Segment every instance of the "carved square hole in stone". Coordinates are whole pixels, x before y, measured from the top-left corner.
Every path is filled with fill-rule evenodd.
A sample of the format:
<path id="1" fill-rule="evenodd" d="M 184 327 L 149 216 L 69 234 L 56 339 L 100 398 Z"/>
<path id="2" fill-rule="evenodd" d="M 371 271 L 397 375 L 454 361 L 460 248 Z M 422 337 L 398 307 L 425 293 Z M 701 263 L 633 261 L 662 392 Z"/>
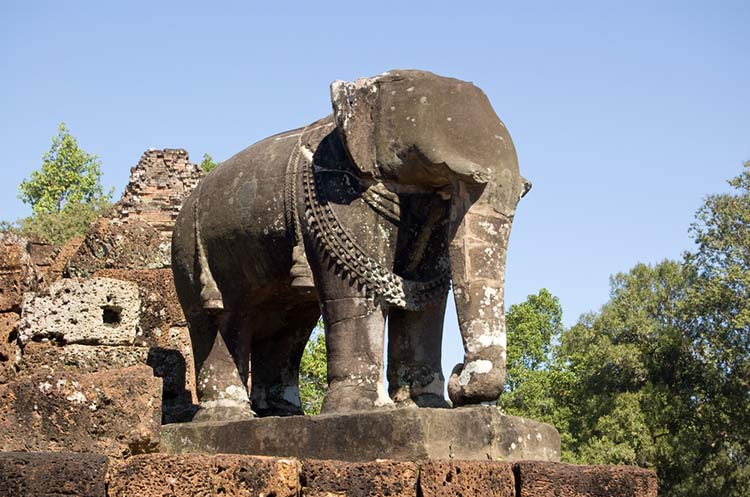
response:
<path id="1" fill-rule="evenodd" d="M 116 326 L 120 324 L 122 319 L 122 308 L 118 306 L 107 305 L 102 307 L 102 319 L 103 323 L 112 326 Z"/>

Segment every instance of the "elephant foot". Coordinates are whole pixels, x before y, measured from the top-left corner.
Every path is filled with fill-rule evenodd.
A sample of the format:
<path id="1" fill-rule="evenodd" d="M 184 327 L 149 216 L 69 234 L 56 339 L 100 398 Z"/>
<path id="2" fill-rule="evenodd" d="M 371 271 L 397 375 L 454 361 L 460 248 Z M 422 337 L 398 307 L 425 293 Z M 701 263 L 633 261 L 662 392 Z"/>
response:
<path id="1" fill-rule="evenodd" d="M 262 417 L 271 416 L 289 416 L 304 415 L 301 405 L 298 386 L 293 384 L 276 384 L 268 385 L 254 384 L 251 398 L 253 407 L 258 416 Z"/>
<path id="2" fill-rule="evenodd" d="M 445 399 L 443 395 L 444 389 L 444 381 L 442 372 L 433 370 L 428 367 L 401 367 L 397 369 L 396 374 L 390 377 L 389 394 L 398 407 L 450 408 L 450 404 Z"/>
<path id="3" fill-rule="evenodd" d="M 393 409 L 395 406 L 392 400 L 385 394 L 385 390 L 380 386 L 377 388 L 363 388 L 361 384 L 348 384 L 346 385 L 332 385 L 325 397 L 321 410 L 321 414 L 344 413 L 368 411 L 379 409 Z"/>
<path id="4" fill-rule="evenodd" d="M 413 397 L 400 400 L 395 400 L 394 403 L 397 408 L 438 408 L 447 409 L 451 407 L 450 405 L 442 396 L 434 394 L 425 394 Z"/>
<path id="5" fill-rule="evenodd" d="M 243 403 L 225 400 L 202 402 L 192 420 L 194 422 L 217 421 L 234 421 L 245 420 L 254 418 L 256 414 L 251 408 L 249 403 Z"/>
<path id="6" fill-rule="evenodd" d="M 263 406 L 256 406 L 255 411 L 259 417 L 276 416 L 285 417 L 290 416 L 305 415 L 300 405 L 296 405 L 285 401 L 279 401 L 277 402 L 269 402 Z"/>

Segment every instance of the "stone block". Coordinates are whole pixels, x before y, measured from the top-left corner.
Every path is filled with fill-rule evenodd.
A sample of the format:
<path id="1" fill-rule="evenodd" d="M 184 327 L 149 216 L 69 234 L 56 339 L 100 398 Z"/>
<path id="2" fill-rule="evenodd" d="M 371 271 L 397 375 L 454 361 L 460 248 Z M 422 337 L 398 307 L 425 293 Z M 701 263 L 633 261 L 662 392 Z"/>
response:
<path id="1" fill-rule="evenodd" d="M 192 360 L 188 363 L 178 350 L 154 347 L 69 345 L 61 346 L 52 342 L 28 342 L 25 347 L 17 368 L 19 377 L 45 371 L 49 373 L 68 371 L 74 374 L 92 373 L 134 366 L 140 364 L 147 365 L 153 369 L 153 374 L 163 380 L 162 419 L 164 423 L 189 421 L 196 410 L 197 398 L 195 394 L 194 367 Z"/>
<path id="2" fill-rule="evenodd" d="M 518 492 L 517 497 L 657 497 L 657 480 L 654 472 L 642 468 L 630 466 L 589 466 L 533 461 L 524 461 L 514 464 L 514 470 Z"/>
<path id="3" fill-rule="evenodd" d="M 229 453 L 354 461 L 369 461 L 381 458 L 396 460 L 454 459 L 479 460 L 513 460 L 532 459 L 558 461 L 560 456 L 560 437 L 552 426 L 523 418 L 503 415 L 497 408 L 489 406 L 476 406 L 453 409 L 410 408 L 371 411 L 353 414 L 335 414 L 314 416 L 271 417 L 237 421 L 215 422 L 193 422 L 164 426 L 162 430 L 163 449 L 173 453 L 194 452 Z M 289 441 L 289 433 L 294 433 L 294 444 Z"/>
<path id="4" fill-rule="evenodd" d="M 52 339 L 64 344 L 132 345 L 140 328 L 139 320 L 140 300 L 137 284 L 106 278 L 92 279 L 61 279 L 51 284 L 47 292 L 43 294 L 30 294 L 25 297 L 19 329 L 19 340 L 22 346 L 32 340 Z"/>
<path id="5" fill-rule="evenodd" d="M 494 461 L 467 461 L 430 461 L 422 464 L 420 474 L 420 494 L 424 497 L 449 497 L 458 496 L 515 497 L 515 482 L 513 472 L 513 463 Z"/>
<path id="6" fill-rule="evenodd" d="M 17 329 L 20 318 L 19 315 L 13 312 L 0 313 L 0 384 L 6 383 L 15 375 L 17 362 L 20 358 L 20 348 L 17 341 Z"/>
<path id="7" fill-rule="evenodd" d="M 0 312 L 20 311 L 24 291 L 36 288 L 36 278 L 28 251 L 29 242 L 26 238 L 13 234 L 1 233 L 0 238 Z"/>
<path id="8" fill-rule="evenodd" d="M 74 254 L 70 259 L 65 270 L 66 275 L 76 277 L 88 277 L 98 270 L 114 268 L 123 269 L 147 269 L 168 268 L 170 264 L 170 243 L 161 236 L 158 230 L 142 220 L 134 219 L 124 222 L 120 220 L 101 217 L 92 225 Z"/>
<path id="9" fill-rule="evenodd" d="M 144 497 L 181 496 L 206 497 L 218 495 L 233 496 L 258 496 L 295 497 L 299 495 L 299 479 L 300 463 L 294 460 L 232 455 L 188 455 L 174 456 L 159 454 L 151 454 L 131 458 L 109 474 L 109 497 Z"/>
<path id="10" fill-rule="evenodd" d="M 143 270 L 109 269 L 96 271 L 92 276 L 131 282 L 138 285 L 141 302 L 140 319 L 141 334 L 136 338 L 136 345 L 172 348 L 177 343 L 182 342 L 190 350 L 189 334 L 185 334 L 178 342 L 168 334 L 171 327 L 186 327 L 186 321 L 176 294 L 173 277 L 171 269 Z"/>
<path id="11" fill-rule="evenodd" d="M 107 458 L 101 455 L 70 453 L 46 453 L 9 452 L 0 454 L 0 491 L 4 497 L 57 497 L 62 496 L 95 497 L 107 497 L 106 486 Z"/>
<path id="12" fill-rule="evenodd" d="M 49 268 L 49 276 L 50 282 L 60 278 L 64 275 L 69 262 L 78 250 L 84 240 L 84 236 L 74 236 L 64 243 L 55 257 L 54 260 Z"/>
<path id="13" fill-rule="evenodd" d="M 302 488 L 301 497 L 330 497 L 334 496 L 359 497 L 377 497 L 390 495 L 408 497 L 417 497 L 419 470 L 417 463 L 380 460 L 371 462 L 356 463 L 330 460 L 307 460 L 303 462 L 300 478 Z"/>
<path id="14" fill-rule="evenodd" d="M 52 266 L 60 251 L 60 247 L 40 240 L 30 240 L 16 234 L 0 233 L 0 312 L 20 312 L 24 293 L 38 290 L 44 288 L 59 275 L 52 274 Z"/>
<path id="15" fill-rule="evenodd" d="M 156 451 L 159 441 L 161 395 L 161 382 L 146 365 L 90 374 L 75 375 L 69 372 L 42 373 L 26 377 L 21 377 L 0 387 L 0 451 L 51 451 L 94 452 L 116 457 Z"/>
<path id="16" fill-rule="evenodd" d="M 0 269 L 5 270 L 9 270 L 20 269 L 30 263 L 27 250 L 28 240 L 24 237 L 18 235 L 7 233 L 0 233 Z"/>
<path id="17" fill-rule="evenodd" d="M 39 240 L 34 240 L 29 242 L 28 246 L 28 250 L 31 262 L 34 266 L 45 268 L 52 266 L 60 250 L 59 246 L 51 243 Z"/>
<path id="18" fill-rule="evenodd" d="M 24 286 L 24 276 L 21 270 L 8 270 L 0 269 L 0 312 L 5 312 L 20 311 L 21 303 L 23 299 Z"/>
<path id="19" fill-rule="evenodd" d="M 145 347 L 119 346 L 100 346 L 73 344 L 64 346 L 51 342 L 32 342 L 25 345 L 21 359 L 18 365 L 19 376 L 31 375 L 43 372 L 47 374 L 65 371 L 75 374 L 87 374 L 134 366 L 141 364 L 146 365 L 149 354 L 149 348 Z"/>

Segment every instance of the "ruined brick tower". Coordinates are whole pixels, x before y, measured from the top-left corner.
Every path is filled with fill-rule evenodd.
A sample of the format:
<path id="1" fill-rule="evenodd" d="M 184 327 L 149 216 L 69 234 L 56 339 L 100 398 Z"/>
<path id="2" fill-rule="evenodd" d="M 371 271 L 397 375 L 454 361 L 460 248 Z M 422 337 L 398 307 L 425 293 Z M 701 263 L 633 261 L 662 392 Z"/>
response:
<path id="1" fill-rule="evenodd" d="M 144 221 L 158 230 L 163 237 L 170 238 L 174 223 L 183 201 L 197 184 L 204 174 L 200 167 L 189 160 L 188 152 L 183 149 L 150 149 L 144 152 L 136 166 L 131 169 L 130 181 L 117 207 L 117 215 L 124 223 L 134 218 Z"/>

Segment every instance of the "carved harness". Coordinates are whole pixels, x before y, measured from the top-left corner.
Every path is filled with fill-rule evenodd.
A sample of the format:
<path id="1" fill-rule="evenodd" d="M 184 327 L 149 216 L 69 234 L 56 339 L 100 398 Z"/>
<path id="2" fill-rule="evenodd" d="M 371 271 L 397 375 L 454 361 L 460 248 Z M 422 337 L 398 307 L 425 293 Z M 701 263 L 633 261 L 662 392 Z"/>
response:
<path id="1" fill-rule="evenodd" d="M 450 284 L 450 275 L 448 270 L 428 281 L 409 280 L 392 272 L 371 257 L 339 221 L 325 196 L 325 190 L 320 183 L 320 175 L 327 173 L 349 174 L 356 181 L 360 180 L 345 171 L 329 170 L 313 163 L 312 152 L 305 147 L 303 139 L 308 131 L 307 127 L 300 134 L 298 142 L 290 155 L 287 170 L 285 189 L 286 209 L 288 225 L 294 232 L 297 246 L 294 252 L 295 263 L 291 274 L 296 278 L 306 277 L 300 265 L 305 264 L 300 218 L 297 209 L 298 202 L 297 181 L 298 173 L 302 176 L 303 195 L 305 220 L 312 230 L 313 237 L 325 255 L 331 259 L 336 266 L 341 277 L 364 288 L 368 295 L 402 309 L 411 310 L 422 310 L 441 299 L 448 291 Z M 400 213 L 397 195 L 390 191 L 381 183 L 374 183 L 362 194 L 361 199 L 378 214 L 396 223 L 400 222 Z M 313 131 L 321 126 L 308 130 Z"/>

